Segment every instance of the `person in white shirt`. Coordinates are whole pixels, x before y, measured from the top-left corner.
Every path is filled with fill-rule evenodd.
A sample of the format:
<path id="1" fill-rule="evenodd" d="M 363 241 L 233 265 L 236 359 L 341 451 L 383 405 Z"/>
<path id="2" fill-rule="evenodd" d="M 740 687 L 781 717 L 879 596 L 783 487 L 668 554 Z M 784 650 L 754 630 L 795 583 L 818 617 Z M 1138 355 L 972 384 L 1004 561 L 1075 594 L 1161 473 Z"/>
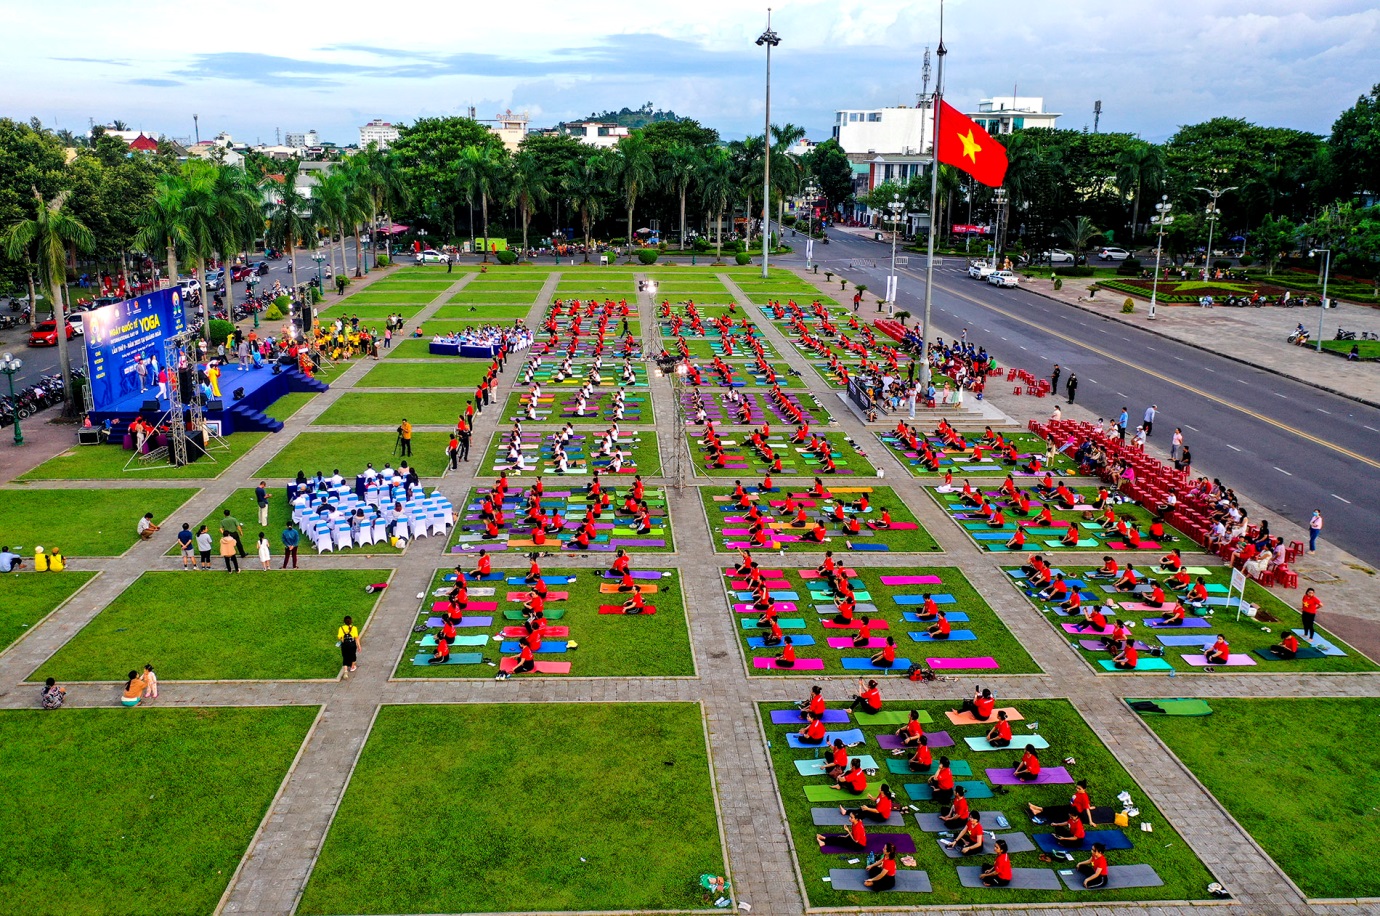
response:
<path id="1" fill-rule="evenodd" d="M 1183 435 L 1180 428 L 1175 428 L 1171 438 L 1170 455 L 1171 460 L 1177 459 L 1183 443 Z"/>

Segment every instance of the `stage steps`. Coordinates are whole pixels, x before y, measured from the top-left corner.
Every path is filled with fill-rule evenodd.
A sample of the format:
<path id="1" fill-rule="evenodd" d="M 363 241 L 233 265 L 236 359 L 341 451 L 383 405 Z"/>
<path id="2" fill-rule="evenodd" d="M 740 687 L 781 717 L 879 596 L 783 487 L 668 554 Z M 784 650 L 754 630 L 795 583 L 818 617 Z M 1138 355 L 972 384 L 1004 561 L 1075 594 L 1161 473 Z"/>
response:
<path id="1" fill-rule="evenodd" d="M 233 427 L 236 432 L 277 432 L 283 428 L 283 422 L 267 415 L 264 412 L 242 404 L 230 407 L 228 411 L 233 417 Z"/>

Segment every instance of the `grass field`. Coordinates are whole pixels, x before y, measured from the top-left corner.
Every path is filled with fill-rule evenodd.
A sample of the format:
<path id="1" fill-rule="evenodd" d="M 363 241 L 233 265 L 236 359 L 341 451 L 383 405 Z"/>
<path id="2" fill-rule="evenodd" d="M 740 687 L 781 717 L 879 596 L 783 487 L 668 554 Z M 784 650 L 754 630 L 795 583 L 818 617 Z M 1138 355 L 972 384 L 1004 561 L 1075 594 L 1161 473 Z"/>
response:
<path id="1" fill-rule="evenodd" d="M 1350 353 L 1354 344 L 1357 348 L 1358 357 L 1363 360 L 1373 360 L 1380 359 L 1380 341 L 1352 341 L 1324 340 L 1322 346 L 1324 350 L 1345 355 Z"/>
<path id="2" fill-rule="evenodd" d="M 1028 456 L 1037 453 L 1044 456 L 1048 444 L 1036 434 L 1002 431 L 1002 435 L 1007 442 L 1015 445 L 1022 458 L 1020 465 L 1010 466 L 999 458 L 990 458 L 984 462 L 955 465 L 953 458 L 954 454 L 970 455 L 971 448 L 957 453 L 950 449 L 942 448 L 937 437 L 930 437 L 932 447 L 948 456 L 940 459 L 939 471 L 931 471 L 921 463 L 919 457 L 907 457 L 915 453 L 894 437 L 895 428 L 876 434 L 881 442 L 914 477 L 941 476 L 952 469 L 956 480 L 965 477 L 1002 477 L 1024 465 Z M 1068 474 L 1076 469 L 1072 460 L 1061 453 L 1045 468 L 1054 472 Z M 931 433 L 934 421 L 928 416 L 910 423 Z M 979 431 L 961 431 L 968 443 L 980 442 L 983 433 Z M 1020 478 L 1017 483 L 1034 483 L 1033 478 Z"/>
<path id="3" fill-rule="evenodd" d="M 741 478 L 747 481 L 760 480 L 770 467 L 748 443 L 749 434 L 745 431 L 724 433 L 720 438 L 731 457 L 729 464 L 736 458 L 740 466 L 719 468 L 708 465 L 708 456 L 701 442 L 703 433 L 696 429 L 685 432 L 691 452 L 695 457 L 695 473 L 701 476 Z M 782 459 L 782 470 L 773 474 L 780 478 L 812 477 L 823 473 L 823 467 L 814 456 L 803 454 L 803 445 L 790 444 L 791 427 L 779 426 L 771 441 L 772 448 Z M 876 476 L 876 470 L 867 457 L 850 443 L 845 433 L 815 433 L 829 442 L 837 469 L 851 471 L 842 477 L 830 476 L 831 480 L 845 481 L 839 486 L 845 486 L 850 478 Z"/>
<path id="4" fill-rule="evenodd" d="M 805 785 L 828 785 L 823 776 L 801 776 L 793 760 L 814 757 L 815 751 L 789 748 L 785 736 L 799 726 L 771 724 L 769 711 L 792 708 L 787 704 L 760 704 L 771 757 L 810 906 L 849 909 L 861 906 L 974 906 L 1031 903 L 1101 904 L 1109 913 L 1116 902 L 1143 900 L 1202 900 L 1213 877 L 1113 755 L 1066 700 L 1013 700 L 1002 696 L 999 705 L 1016 707 L 1027 722 L 1039 722 L 1039 733 L 1051 746 L 1039 754 L 1047 763 L 1071 755 L 1077 763 L 1068 767 L 1073 778 L 1087 780 L 1094 805 L 1119 807 L 1115 795 L 1127 789 L 1141 813 L 1128 832 L 1135 848 L 1108 853 L 1109 865 L 1150 864 L 1165 882 L 1160 887 L 1084 892 L 962 888 L 957 879 L 956 865 L 990 865 L 992 856 L 973 856 L 967 861 L 945 858 L 938 846 L 936 835 L 919 831 L 912 814 L 905 815 L 906 828 L 868 828 L 873 836 L 886 832 L 908 833 L 915 838 L 917 867 L 927 873 L 934 887 L 931 894 L 874 894 L 870 892 L 837 892 L 821 880 L 831 868 L 847 868 L 844 856 L 822 855 L 814 839 L 817 832 L 838 833 L 843 829 L 814 827 L 810 809 L 816 805 L 805 798 Z M 944 713 L 959 706 L 956 700 L 912 703 L 893 701 L 888 709 L 927 711 L 933 720 L 926 732 L 947 730 L 959 746 L 942 751 L 954 760 L 966 759 L 975 775 L 960 780 L 980 780 L 986 767 L 1010 767 L 1017 752 L 969 752 L 962 739 L 985 734 L 986 726 L 953 726 Z M 1008 795 L 973 802 L 974 810 L 1003 812 L 1012 825 L 1009 832 L 1035 833 L 1048 830 L 1030 823 L 1024 811 L 1026 802 L 1042 806 L 1066 804 L 1071 793 L 1067 785 L 1012 786 Z M 900 803 L 910 798 L 902 788 L 907 782 L 923 783 L 923 777 L 884 773 L 869 779 L 869 795 L 884 781 L 895 790 Z M 1064 862 L 1040 863 L 1037 851 L 1011 854 L 1014 868 L 1070 868 Z M 896 727 L 864 726 L 868 741 L 856 752 L 884 756 L 873 737 Z M 837 707 L 847 687 L 826 687 L 826 698 Z M 939 806 L 931 801 L 915 801 L 922 812 L 938 812 Z M 1143 821 L 1153 825 L 1153 834 L 1143 834 L 1135 825 Z M 1018 721 L 1016 740 L 1028 733 Z M 966 678 L 953 693 L 966 692 Z"/>
<path id="5" fill-rule="evenodd" d="M 344 318 L 357 317 L 366 323 L 373 322 L 381 323 L 377 329 L 382 334 L 381 322 L 387 317 L 396 314 L 409 318 L 421 311 L 425 304 L 382 304 L 385 300 L 374 302 L 353 302 L 342 300 L 320 311 L 318 317 L 324 321 L 333 320 L 338 317 Z"/>
<path id="6" fill-rule="evenodd" d="M 451 304 L 479 305 L 492 304 L 498 305 L 505 304 L 534 304 L 540 287 L 510 290 L 500 290 L 493 286 L 483 288 L 465 288 L 446 300 Z"/>
<path id="7" fill-rule="evenodd" d="M 953 520 L 981 549 L 995 553 L 1008 552 L 1005 546 L 1021 519 L 1013 515 L 1005 501 L 992 496 L 998 485 L 989 481 L 986 485 L 989 498 L 1003 509 L 1006 515 L 1006 525 L 1000 529 L 990 529 L 980 514 L 960 503 L 958 492 L 942 493 L 932 487 L 925 491 L 947 511 Z M 1030 536 L 1026 543 L 1026 551 L 1067 552 L 1072 550 L 1091 551 L 1108 550 L 1108 543 L 1121 541 L 1119 534 L 1104 535 L 1100 527 L 1100 511 L 1094 520 L 1084 519 L 1084 510 L 1067 510 L 1056 508 L 1057 502 L 1050 500 L 1052 521 L 1081 525 L 1080 538 L 1096 542 L 1072 548 L 1057 543 L 1061 533 L 1050 533 Z M 1147 536 L 1153 513 L 1136 503 L 1126 502 L 1112 505 L 1116 515 L 1135 523 L 1142 533 L 1142 544 L 1153 543 Z M 1198 549 L 1184 534 L 1167 524 L 1166 532 L 1173 540 L 1155 547 L 1143 546 L 1140 552 L 1159 550 L 1162 555 L 1175 546 L 1193 551 Z M 1071 486 L 1070 490 L 1080 498 L 1080 505 L 1086 505 L 1099 494 L 1097 486 Z M 1035 481 L 1027 479 L 1028 485 L 1017 483 L 1031 498 L 1030 518 L 1035 518 L 1043 504 L 1032 488 Z M 1137 551 L 1116 549 L 1135 561 Z M 976 536 L 1004 533 L 1004 538 Z"/>
<path id="8" fill-rule="evenodd" d="M 376 290 L 372 289 L 354 294 L 336 303 L 334 307 L 339 309 L 352 310 L 357 308 L 390 305 L 407 305 L 424 306 L 431 303 L 444 290 L 432 291 L 414 291 Z"/>
<path id="9" fill-rule="evenodd" d="M 232 575 L 221 569 L 202 572 L 146 572 L 31 675 L 36 682 L 50 675 L 61 681 L 123 681 L 127 671 L 151 662 L 162 680 L 273 679 L 332 678 L 341 668 L 334 637 L 344 615 L 351 615 L 362 631 L 379 596 L 365 593 L 364 585 L 388 580 L 388 570 L 333 570 L 261 571 L 253 559 L 241 561 L 242 574 Z M 361 664 L 371 663 L 364 647 L 371 647 L 368 631 L 362 633 Z"/>
<path id="10" fill-rule="evenodd" d="M 423 392 L 407 395 L 350 391 L 343 394 L 314 421 L 312 425 L 379 426 L 396 427 L 404 413 L 414 425 L 442 425 L 453 426 L 463 412 L 465 404 L 470 400 L 471 394 L 453 393 Z"/>
<path id="11" fill-rule="evenodd" d="M 180 544 L 175 540 L 183 522 L 190 523 L 192 532 L 196 532 L 201 524 L 206 524 L 213 537 L 214 546 L 212 559 L 223 571 L 223 564 L 218 555 L 218 542 L 223 509 L 229 509 L 232 516 L 242 523 L 243 531 L 242 539 L 249 557 L 240 561 L 243 569 L 258 568 L 258 562 L 256 558 L 258 533 L 262 530 L 267 536 L 272 557 L 282 557 L 281 535 L 291 518 L 291 507 L 282 486 L 269 486 L 269 525 L 262 527 L 258 525 L 258 510 L 253 488 L 239 488 L 209 514 L 198 522 L 185 518 L 170 522 L 164 530 L 171 544 L 165 555 L 176 556 L 180 554 Z M 383 540 L 370 545 L 364 545 L 354 550 L 354 555 L 397 554 L 401 552 Z M 299 561 L 316 553 L 304 534 L 299 549 Z"/>
<path id="12" fill-rule="evenodd" d="M 269 416 L 284 422 L 316 396 L 317 392 L 288 392 L 263 411 Z"/>
<path id="13" fill-rule="evenodd" d="M 1374 775 L 1380 768 L 1380 751 L 1373 739 L 1374 723 L 1380 714 L 1380 700 L 1369 698 L 1210 699 L 1212 715 L 1205 717 L 1142 716 L 1149 726 L 1310 898 L 1380 897 L 1380 875 L 1369 861 L 1367 845 L 1357 838 L 1375 824 Z M 1288 760 L 1282 762 L 1271 734 L 1287 734 Z M 1269 772 L 1277 778 L 1261 778 Z"/>
<path id="14" fill-rule="evenodd" d="M 696 361 L 712 361 L 716 355 L 731 363 L 755 359 L 755 352 L 749 346 L 741 335 L 737 335 L 733 343 L 733 352 L 725 357 L 720 342 L 720 336 L 715 332 L 708 338 L 693 338 L 685 341 L 689 356 Z M 675 342 L 675 338 L 663 335 L 662 343 L 667 352 L 679 353 L 679 345 Z M 760 340 L 764 353 L 769 360 L 777 357 L 776 351 L 768 341 Z"/>
<path id="15" fill-rule="evenodd" d="M 577 426 L 586 425 L 608 426 L 612 421 L 611 415 L 613 394 L 611 389 L 603 389 L 603 393 L 588 403 L 586 416 L 575 416 L 573 405 L 568 408 L 558 406 L 568 398 L 573 400 L 578 393 L 567 388 L 547 387 L 542 395 L 555 394 L 558 400 L 551 404 L 539 405 L 538 413 L 551 411 L 544 419 L 523 422 L 559 424 L 568 422 Z M 645 389 L 628 389 L 626 407 L 640 407 L 640 415 L 636 416 L 626 409 L 624 419 L 619 422 L 621 426 L 653 424 L 655 420 L 652 397 Z M 509 394 L 502 416 L 501 425 L 505 425 L 516 417 L 526 417 L 525 392 Z"/>
<path id="16" fill-rule="evenodd" d="M 552 593 L 568 592 L 568 599 L 548 602 L 547 612 L 564 611 L 563 616 L 550 625 L 569 627 L 568 639 L 578 642 L 578 651 L 561 654 L 537 654 L 540 660 L 572 662 L 571 677 L 690 677 L 695 673 L 689 638 L 679 572 L 672 570 L 669 576 L 655 581 L 658 591 L 645 599 L 658 610 L 652 615 L 600 615 L 599 605 L 625 603 L 627 595 L 600 593 L 600 570 L 565 570 L 543 566 L 543 576 L 575 576 L 574 583 L 549 585 Z M 527 585 L 502 582 L 471 582 L 471 599 L 498 602 L 498 612 L 481 612 L 493 616 L 493 625 L 485 628 L 466 628 L 456 631 L 462 636 L 497 636 L 504 626 L 521 626 L 521 621 L 504 620 L 503 611 L 520 609 L 522 604 L 505 600 L 508 594 L 527 591 Z M 399 677 L 493 677 L 495 669 L 487 664 L 414 666 L 414 655 L 432 650 L 418 645 L 424 636 L 413 633 L 394 676 Z M 419 611 L 417 622 L 423 625 L 431 615 L 437 589 L 449 590 L 444 571 L 437 573 Z M 482 652 L 488 662 L 496 663 L 502 655 L 500 643 L 492 640 L 484 647 L 454 646 L 452 654 Z M 475 588 L 495 588 L 493 597 L 477 597 Z M 509 571 L 516 578 L 525 575 L 525 567 Z M 469 566 L 474 558 L 465 556 L 462 562 Z M 542 674 L 527 674 L 523 678 L 549 676 Z"/>
<path id="17" fill-rule="evenodd" d="M 1256 667 L 1232 667 L 1234 674 L 1263 674 L 1335 672 L 1371 672 L 1380 670 L 1378 665 L 1320 626 L 1315 628 L 1317 633 L 1347 654 L 1343 657 L 1326 656 L 1322 658 L 1285 661 L 1263 658 L 1254 652 L 1277 644 L 1290 629 L 1302 627 L 1301 613 L 1282 599 L 1287 595 L 1297 602 L 1303 590 L 1281 590 L 1278 594 L 1248 579 L 1245 599 L 1276 618 L 1277 622 L 1263 623 L 1244 616 L 1237 622 L 1235 607 L 1215 607 L 1207 628 L 1151 630 L 1143 622 L 1158 616 L 1158 612 L 1129 610 L 1108 615 L 1109 619 L 1116 616 L 1137 624 L 1134 635 L 1152 646 L 1159 645 L 1156 635 L 1211 637 L 1220 634 L 1226 637 L 1233 654 L 1249 654 Z M 1201 649 L 1194 647 L 1165 647 L 1164 659 L 1179 673 L 1202 671 L 1182 660 L 1185 653 L 1201 654 Z M 1208 596 L 1225 598 L 1232 568 L 1225 566 L 1211 566 L 1203 577 L 1208 584 L 1222 587 L 1224 591 Z M 1145 597 L 1126 593 L 1105 593 L 1100 585 L 1089 584 L 1084 590 L 1101 600 L 1136 603 Z M 1047 611 L 1047 620 L 1072 644 L 1089 637 L 1066 633 L 1060 625 L 1074 621 Z M 1135 564 L 1140 578 L 1167 579 L 1167 574 L 1154 572 L 1157 559 L 1144 564 Z M 1097 660 L 1112 657 L 1104 652 L 1079 649 L 1079 653 L 1101 673 Z M 1068 578 L 1080 578 L 1097 567 L 1060 567 Z M 1024 582 L 1012 579 L 1012 583 L 1042 610 L 1045 606 L 1023 589 Z M 1188 617 L 1201 615 L 1188 608 Z M 1172 597 L 1170 590 L 1165 588 L 1167 597 Z M 1190 556 L 1185 565 L 1194 563 Z"/>
<path id="18" fill-rule="evenodd" d="M 327 472 L 338 467 L 345 476 L 362 472 L 370 461 L 378 469 L 386 462 L 392 462 L 396 468 L 406 459 L 422 478 L 441 476 L 448 464 L 445 452 L 450 434 L 438 432 L 414 432 L 412 439 L 413 457 L 404 459 L 395 452 L 397 433 L 391 431 L 361 433 L 305 432 L 298 435 L 270 461 L 258 469 L 253 476 L 257 478 L 295 478 L 299 470 L 311 474 L 318 470 Z M 403 418 L 399 412 L 397 422 Z"/>
<path id="19" fill-rule="evenodd" d="M 390 706 L 381 709 L 304 893 L 298 912 L 305 914 L 701 909 L 704 905 L 697 881 L 700 873 L 724 873 L 700 709 L 697 704 L 578 704 L 541 705 Z M 489 803 L 462 803 L 471 791 L 483 791 Z M 539 786 L 540 803 L 519 803 Z M 457 753 L 456 736 L 463 736 L 463 752 Z"/>
<path id="20" fill-rule="evenodd" d="M 884 568 L 866 567 L 855 569 L 854 588 L 871 596 L 858 599 L 860 604 L 874 604 L 878 611 L 865 614 L 875 622 L 885 622 L 888 628 L 875 634 L 879 637 L 891 636 L 896 640 L 897 656 L 919 663 L 930 657 L 992 656 L 999 664 L 1001 674 L 1032 673 L 1040 670 L 1026 650 L 959 570 L 952 567 Z M 804 619 L 805 630 L 790 630 L 787 635 L 812 637 L 814 645 L 796 645 L 798 657 L 824 659 L 826 676 L 847 676 L 852 673 L 841 669 L 841 657 L 871 657 L 879 648 L 832 648 L 826 640 L 850 636 L 849 631 L 823 627 L 821 623 L 832 616 L 817 613 L 811 604 L 830 604 L 832 598 L 812 597 L 808 581 L 800 578 L 798 569 L 786 569 L 784 579 L 800 598 L 794 602 L 798 610 L 779 611 L 782 618 Z M 927 591 L 937 595 L 951 595 L 955 601 L 940 606 L 946 613 L 963 612 L 969 619 L 952 623 L 953 630 L 971 630 L 978 638 L 974 641 L 916 641 L 908 634 L 925 630 L 931 623 L 905 621 L 902 611 L 918 611 L 919 607 L 899 606 L 894 599 L 899 595 L 920 595 Z M 885 575 L 932 575 L 942 578 L 942 585 L 884 586 L 881 579 Z M 748 645 L 747 638 L 761 635 L 764 631 L 742 629 L 739 636 L 748 658 L 779 656 L 781 646 L 754 648 Z M 771 676 L 791 675 L 821 677 L 818 671 L 784 671 L 749 667 L 749 674 Z M 729 576 L 722 579 L 730 604 L 747 602 L 734 596 Z M 755 614 L 733 612 L 734 620 L 755 619 Z"/>
<path id="21" fill-rule="evenodd" d="M 514 319 L 525 319 L 531 310 L 531 305 L 474 303 L 441 306 L 435 313 L 434 320 L 426 321 L 423 329 L 428 335 L 448 332 L 451 328 L 442 323 L 448 321 L 458 328 L 471 327 L 482 324 L 495 324 L 511 325 Z"/>
<path id="22" fill-rule="evenodd" d="M 268 708 L 10 710 L 0 713 L 0 777 L 6 788 L 7 803 L 0 807 L 0 823 L 11 849 L 0 864 L 0 882 L 5 888 L 4 912 L 81 916 L 106 913 L 212 913 L 317 714 L 317 706 Z"/>
<path id="23" fill-rule="evenodd" d="M 384 363 L 373 367 L 356 383 L 355 388 L 393 388 L 426 389 L 458 388 L 468 395 L 472 395 L 475 388 L 485 377 L 489 364 L 482 361 L 460 361 L 452 358 L 446 362 L 435 360 L 425 363 Z"/>
<path id="24" fill-rule="evenodd" d="M 4 578 L 5 601 L 0 604 L 0 652 L 6 648 L 71 596 L 97 573 L 66 570 L 60 574 L 32 574 L 32 560 L 25 559 L 25 572 L 10 574 Z"/>
<path id="25" fill-rule="evenodd" d="M 626 458 L 630 456 L 631 463 L 644 478 L 660 476 L 662 472 L 662 464 L 657 443 L 653 431 L 637 427 L 623 430 L 632 433 L 637 437 L 630 443 L 623 439 L 622 449 Z M 499 436 L 508 434 L 506 429 L 493 434 L 483 457 L 479 473 L 486 476 L 496 476 Z M 548 486 L 562 477 L 556 473 L 553 465 L 548 466 L 545 458 L 537 459 L 534 453 L 528 453 L 527 461 L 536 463 L 536 469 L 524 472 L 518 477 L 534 477 L 545 472 Z M 589 473 L 573 474 L 569 479 L 572 486 L 587 485 L 590 477 Z M 584 435 L 593 436 L 602 432 L 601 427 L 585 431 Z M 555 430 L 542 433 L 554 435 Z M 610 475 L 610 479 L 616 479 L 617 475 Z M 510 471 L 510 476 L 517 476 L 514 472 Z M 626 478 L 631 481 L 631 473 Z"/>
<path id="26" fill-rule="evenodd" d="M 904 502 L 891 488 L 870 486 L 830 477 L 825 486 L 832 492 L 839 491 L 849 503 L 855 502 L 859 494 L 845 490 L 867 490 L 872 509 L 867 518 L 879 518 L 882 508 L 890 508 L 893 522 L 917 524 L 914 530 L 896 530 L 858 539 L 858 544 L 880 544 L 886 546 L 889 552 L 928 552 L 941 550 L 936 541 L 917 521 Z M 730 510 L 728 499 L 732 491 L 732 487 L 701 487 L 699 491 L 708 516 L 716 551 L 726 551 L 724 529 L 744 527 L 736 523 L 727 523 L 723 520 L 729 516 L 738 517 L 739 513 Z M 802 540 L 783 544 L 781 549 L 791 552 L 822 552 L 828 549 L 844 552 L 849 549 L 837 525 L 831 522 L 826 525 L 830 532 L 825 543 L 819 544 Z M 809 487 L 783 487 L 782 494 L 772 494 L 773 499 L 783 499 L 790 493 L 804 493 Z M 746 540 L 745 536 L 734 535 L 727 540 Z M 807 508 L 812 514 L 819 511 L 821 507 Z M 795 533 L 788 529 L 780 529 L 784 533 Z"/>
<path id="27" fill-rule="evenodd" d="M 11 538 L 22 534 L 25 550 L 14 551 L 32 556 L 32 547 L 39 543 L 49 550 L 58 549 L 64 556 L 73 559 L 85 556 L 119 556 L 138 540 L 136 525 L 146 512 L 153 512 L 155 524 L 163 525 L 170 513 L 200 491 L 190 488 L 166 489 L 109 489 L 99 494 L 89 489 L 0 490 L 0 513 Z"/>
<path id="28" fill-rule="evenodd" d="M 262 440 L 268 434 L 242 432 L 228 436 L 225 441 L 230 445 L 230 452 L 218 451 L 212 453 L 215 463 L 204 459 L 179 467 L 163 464 L 136 471 L 124 471 L 125 467 L 134 453 L 114 445 L 76 446 L 41 464 L 17 479 L 18 481 L 39 480 L 71 480 L 118 479 L 205 479 L 217 477 Z"/>

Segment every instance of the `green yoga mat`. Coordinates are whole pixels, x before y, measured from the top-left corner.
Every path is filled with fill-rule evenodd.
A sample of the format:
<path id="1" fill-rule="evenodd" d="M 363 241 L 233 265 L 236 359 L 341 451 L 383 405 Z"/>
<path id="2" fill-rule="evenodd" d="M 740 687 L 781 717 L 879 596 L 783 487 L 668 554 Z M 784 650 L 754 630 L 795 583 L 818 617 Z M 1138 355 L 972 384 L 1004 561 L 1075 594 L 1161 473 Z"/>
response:
<path id="1" fill-rule="evenodd" d="M 544 609 L 544 615 L 547 621 L 553 621 L 561 619 L 566 613 L 564 609 Z M 506 620 L 520 621 L 524 619 L 523 611 L 518 610 L 504 610 L 503 615 Z"/>
<path id="2" fill-rule="evenodd" d="M 1134 672 L 1143 672 L 1172 671 L 1173 667 L 1168 661 L 1162 658 L 1147 657 L 1138 659 Z M 1124 668 L 1119 670 L 1111 659 L 1101 659 L 1098 663 L 1104 670 L 1116 672 L 1124 672 Z"/>
<path id="3" fill-rule="evenodd" d="M 886 760 L 887 768 L 890 773 L 918 776 L 930 776 L 937 768 L 938 764 L 937 757 L 931 770 L 927 772 L 919 772 L 911 770 L 907 758 L 891 758 Z M 970 765 L 966 760 L 950 760 L 950 766 L 952 774 L 957 777 L 974 775 Z"/>
<path id="4" fill-rule="evenodd" d="M 864 796 L 855 794 L 829 786 L 810 785 L 804 787 L 807 800 L 814 802 L 832 802 L 859 801 L 864 800 Z"/>
<path id="5" fill-rule="evenodd" d="M 1193 698 L 1174 698 L 1149 700 L 1128 699 L 1127 703 L 1137 712 L 1143 715 L 1187 716 L 1194 717 L 1210 715 L 1213 711 L 1205 700 Z"/>
<path id="6" fill-rule="evenodd" d="M 898 726 L 906 724 L 910 718 L 909 711 L 903 710 L 884 710 L 874 715 L 861 712 L 854 713 L 858 725 L 893 725 Z M 931 724 L 933 720 L 929 713 L 920 711 L 918 719 L 922 724 Z"/>

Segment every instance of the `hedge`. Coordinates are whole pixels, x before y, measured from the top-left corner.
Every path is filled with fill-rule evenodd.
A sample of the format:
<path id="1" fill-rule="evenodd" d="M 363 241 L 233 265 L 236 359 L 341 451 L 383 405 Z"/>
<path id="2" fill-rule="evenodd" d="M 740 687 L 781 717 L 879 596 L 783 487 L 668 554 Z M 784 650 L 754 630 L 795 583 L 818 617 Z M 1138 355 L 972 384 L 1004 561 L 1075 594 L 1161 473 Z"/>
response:
<path id="1" fill-rule="evenodd" d="M 751 261 L 751 256 L 747 253 L 743 251 L 739 251 L 735 256 L 735 262 L 740 266 L 749 264 Z"/>
<path id="2" fill-rule="evenodd" d="M 653 249 L 640 249 L 637 253 L 638 260 L 644 265 L 650 265 L 655 263 L 659 259 L 660 251 Z"/>

